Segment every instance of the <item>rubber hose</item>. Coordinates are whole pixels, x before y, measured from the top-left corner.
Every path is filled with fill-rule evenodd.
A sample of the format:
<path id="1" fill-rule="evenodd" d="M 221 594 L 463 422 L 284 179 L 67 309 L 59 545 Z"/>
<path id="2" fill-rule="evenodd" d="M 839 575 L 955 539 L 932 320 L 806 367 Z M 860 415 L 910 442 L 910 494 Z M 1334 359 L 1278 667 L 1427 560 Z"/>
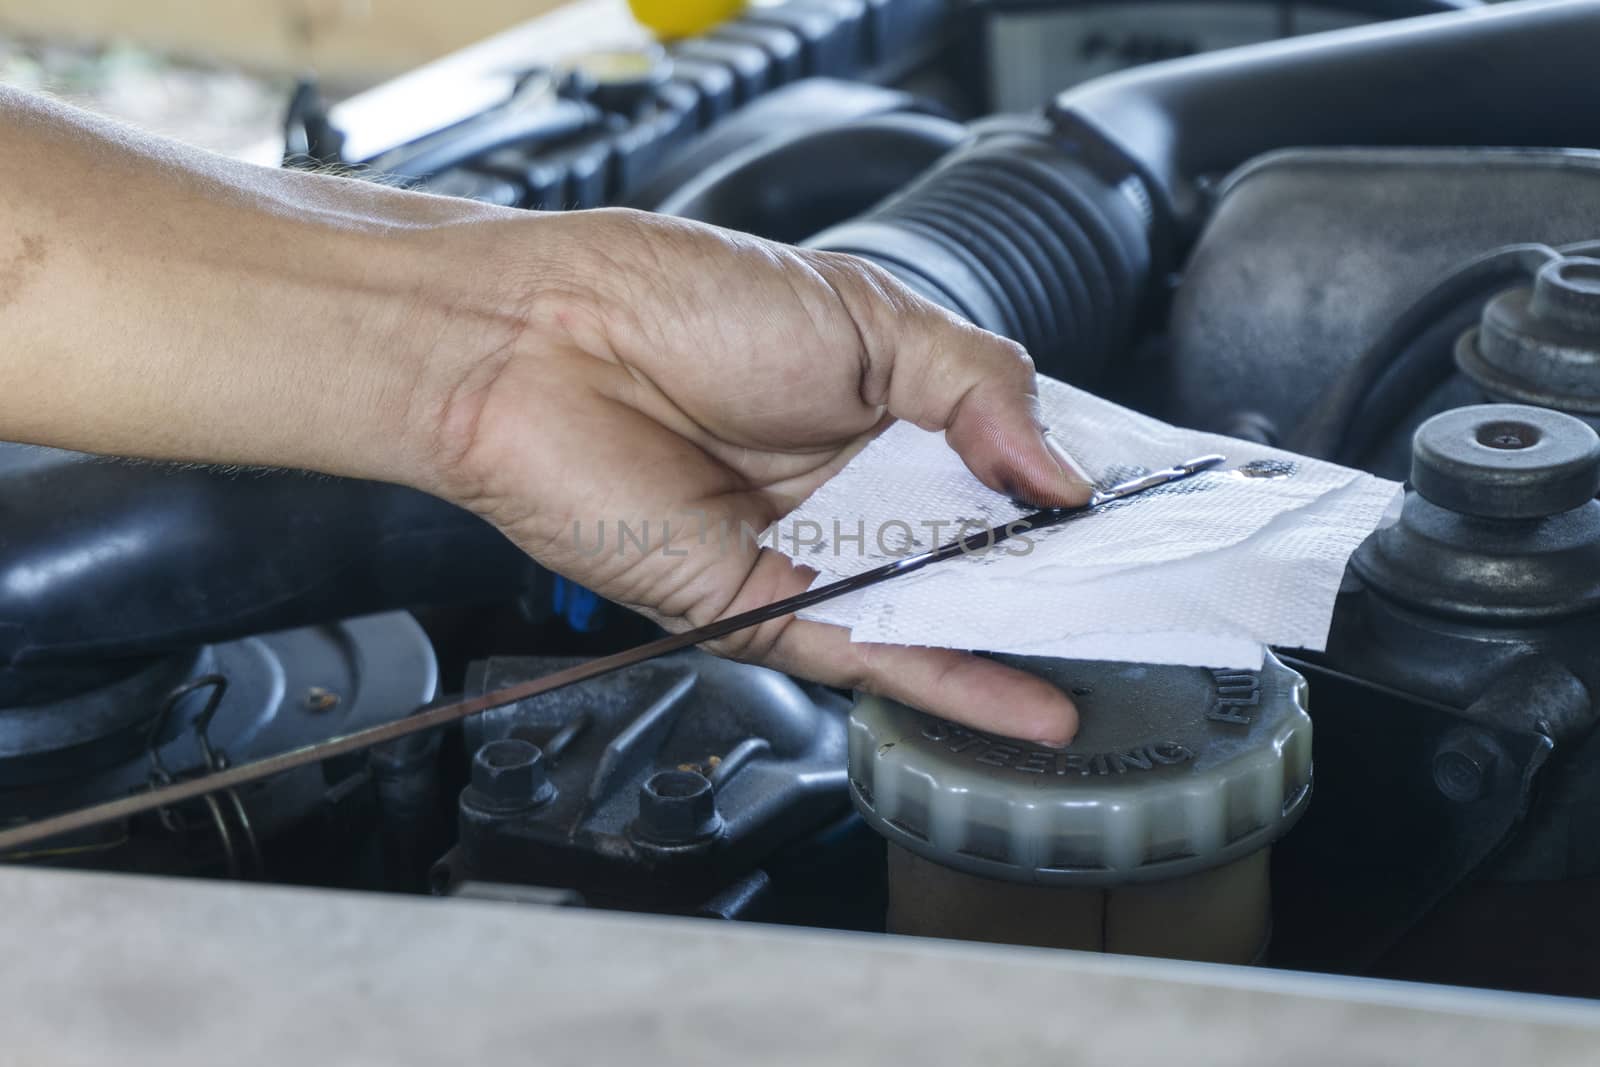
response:
<path id="1" fill-rule="evenodd" d="M 878 263 L 920 293 L 985 328 L 1023 343 L 1043 373 L 1068 380 L 1091 381 L 1128 338 L 1150 271 L 1149 211 L 1138 178 L 1106 179 L 1055 137 L 1043 118 L 1010 118 L 975 126 L 973 138 L 916 181 L 860 217 L 827 230 L 805 242 L 809 247 L 851 253 Z"/>

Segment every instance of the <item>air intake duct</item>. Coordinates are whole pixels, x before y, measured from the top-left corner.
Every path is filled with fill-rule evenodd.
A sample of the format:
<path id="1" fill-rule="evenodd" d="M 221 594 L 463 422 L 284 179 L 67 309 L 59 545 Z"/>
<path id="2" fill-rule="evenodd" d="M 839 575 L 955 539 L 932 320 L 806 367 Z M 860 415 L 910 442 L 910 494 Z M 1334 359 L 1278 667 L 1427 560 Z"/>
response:
<path id="1" fill-rule="evenodd" d="M 1144 294 L 1150 270 L 1150 214 L 1142 183 L 1127 170 L 1103 172 L 1055 134 L 1041 117 L 1008 117 L 974 126 L 974 137 L 913 183 L 862 216 L 824 231 L 806 242 L 808 247 L 851 253 L 880 264 L 918 292 L 983 327 L 1026 345 L 1041 372 L 1071 381 L 1090 381 L 1129 339 L 1135 309 Z"/>

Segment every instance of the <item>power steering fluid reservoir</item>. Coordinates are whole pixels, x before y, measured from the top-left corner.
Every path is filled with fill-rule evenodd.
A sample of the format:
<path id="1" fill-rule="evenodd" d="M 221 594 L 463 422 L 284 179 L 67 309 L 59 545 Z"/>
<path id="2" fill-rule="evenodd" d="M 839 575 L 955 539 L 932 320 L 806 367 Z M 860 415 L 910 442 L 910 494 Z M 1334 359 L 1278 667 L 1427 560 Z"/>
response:
<path id="1" fill-rule="evenodd" d="M 899 933 L 1236 963 L 1255 961 L 1264 949 L 1269 931 L 1268 845 L 1291 827 L 1308 803 L 1312 778 L 1311 733 L 1304 679 L 1268 653 L 1259 671 L 1000 657 L 1071 692 L 1081 714 L 1080 732 L 1070 747 L 1056 750 L 978 732 L 872 696 L 859 697 L 850 721 L 849 766 L 852 796 L 864 818 L 889 840 L 889 930 Z"/>

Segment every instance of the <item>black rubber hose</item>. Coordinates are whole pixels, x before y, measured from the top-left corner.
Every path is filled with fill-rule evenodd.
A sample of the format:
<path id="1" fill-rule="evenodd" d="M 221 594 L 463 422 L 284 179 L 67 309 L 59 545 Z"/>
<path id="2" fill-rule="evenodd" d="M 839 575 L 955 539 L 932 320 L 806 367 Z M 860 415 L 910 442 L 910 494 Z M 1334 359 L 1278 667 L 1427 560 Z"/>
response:
<path id="1" fill-rule="evenodd" d="M 979 125 L 968 143 L 948 154 L 935 168 L 864 215 L 818 234 L 805 243 L 812 247 L 851 253 L 877 262 L 919 292 L 981 326 L 1024 343 L 1042 372 L 1069 380 L 1091 380 L 1127 338 L 1150 271 L 1149 210 L 1137 179 L 1107 180 L 1054 137 L 1047 121 L 1018 117 Z"/>
<path id="2" fill-rule="evenodd" d="M 1150 184 L 1159 216 L 1174 223 L 1175 236 L 1191 234 L 1205 206 L 1196 179 L 1224 174 L 1252 157 L 1284 146 L 1387 145 L 1600 146 L 1600 80 L 1595 79 L 1600 6 L 1591 0 L 1526 0 L 1272 42 L 1141 67 L 1076 86 L 1057 97 L 1049 110 L 1061 136 L 1099 150 L 1112 149 Z"/>
<path id="3" fill-rule="evenodd" d="M 60 697 L 104 682 L 87 663 L 119 677 L 143 659 L 212 642 L 400 607 L 506 599 L 531 586 L 541 573 L 533 561 L 483 519 L 433 497 L 400 486 L 273 471 L 232 474 L 216 470 L 111 461 L 53 450 L 0 443 L 0 703 L 0 707 Z"/>
<path id="4" fill-rule="evenodd" d="M 654 206 L 654 210 L 783 241 L 798 241 L 834 222 L 855 215 L 909 182 L 969 136 L 965 125 L 928 114 L 896 113 L 874 116 L 801 133 L 778 144 L 758 143 L 722 159 Z"/>

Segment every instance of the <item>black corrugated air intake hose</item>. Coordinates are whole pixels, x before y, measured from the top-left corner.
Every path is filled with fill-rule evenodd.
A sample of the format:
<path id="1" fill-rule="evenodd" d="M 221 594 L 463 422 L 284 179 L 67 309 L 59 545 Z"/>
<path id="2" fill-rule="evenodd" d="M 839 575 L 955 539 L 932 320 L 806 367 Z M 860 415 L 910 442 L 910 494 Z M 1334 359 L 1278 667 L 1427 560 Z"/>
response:
<path id="1" fill-rule="evenodd" d="M 1138 179 L 1123 175 L 1123 181 L 1094 171 L 1074 149 L 1059 142 L 1043 117 L 995 120 L 977 126 L 974 139 L 946 156 L 934 169 L 866 214 L 813 237 L 808 246 L 860 255 L 883 265 L 917 291 L 986 328 L 1024 343 L 1043 373 L 1082 380 L 1092 376 L 1125 339 L 1150 270 L 1149 206 Z"/>
<path id="2" fill-rule="evenodd" d="M 1088 381 L 1130 340 L 1134 310 L 1147 295 L 1148 282 L 1177 264 L 1205 217 L 1204 182 L 1274 148 L 1320 145 L 1600 146 L 1600 108 L 1593 103 L 1600 6 L 1595 0 L 1522 1 L 1262 44 L 1132 69 L 1070 89 L 1051 104 L 1044 118 L 981 123 L 972 142 L 952 152 L 922 178 L 860 217 L 824 231 L 806 244 L 858 254 L 881 264 L 915 289 L 977 323 L 1026 344 L 1045 374 Z"/>

